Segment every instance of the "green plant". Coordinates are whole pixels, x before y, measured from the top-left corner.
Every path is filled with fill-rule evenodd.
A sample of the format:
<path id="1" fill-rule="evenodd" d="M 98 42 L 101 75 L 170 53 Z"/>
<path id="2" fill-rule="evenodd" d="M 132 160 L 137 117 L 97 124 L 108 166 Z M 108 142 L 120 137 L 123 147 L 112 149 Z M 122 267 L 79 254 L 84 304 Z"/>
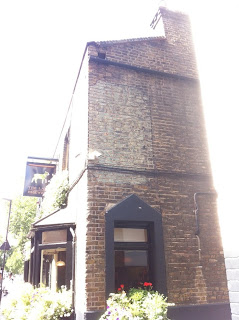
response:
<path id="1" fill-rule="evenodd" d="M 10 304 L 7 308 L 2 311 L 4 315 L 6 320 L 11 320 L 15 319 L 22 320 L 27 320 L 31 319 L 40 320 L 57 320 L 63 317 L 67 318 L 71 315 L 73 310 L 71 306 L 72 296 L 71 291 L 67 291 L 64 287 L 60 292 L 54 292 L 49 289 L 45 287 L 35 288 L 35 289 L 29 284 L 24 284 L 22 292 L 16 297 L 12 300 Z"/>
<path id="2" fill-rule="evenodd" d="M 28 236 L 32 223 L 37 219 L 37 205 L 38 199 L 34 197 L 27 197 L 19 195 L 12 200 L 11 214 L 10 217 L 9 232 L 11 235 L 11 249 L 6 252 L 6 262 L 5 267 L 6 271 L 10 271 L 16 274 L 23 274 L 24 259 L 26 251 L 25 250 L 25 246 L 28 239 L 27 234 Z"/>
<path id="3" fill-rule="evenodd" d="M 101 316 L 100 320 L 163 320 L 167 320 L 167 311 L 169 304 L 167 302 L 165 297 L 157 292 L 152 290 L 152 284 L 145 282 L 143 288 L 132 288 L 126 293 L 124 290 L 124 285 L 121 285 L 117 293 L 110 294 L 110 296 L 107 302 L 107 309 L 105 313 Z"/>
<path id="4" fill-rule="evenodd" d="M 43 215 L 46 215 L 55 211 L 65 205 L 66 205 L 69 186 L 68 171 L 64 170 L 65 171 L 59 171 L 54 175 L 50 181 L 50 182 L 46 187 L 44 195 L 44 201 L 43 199 L 41 210 Z"/>
<path id="5" fill-rule="evenodd" d="M 20 248 L 20 246 L 12 246 L 10 253 L 7 258 L 5 267 L 6 271 L 11 272 L 14 274 L 22 274 L 23 272 L 24 261 L 24 257 L 23 253 Z"/>

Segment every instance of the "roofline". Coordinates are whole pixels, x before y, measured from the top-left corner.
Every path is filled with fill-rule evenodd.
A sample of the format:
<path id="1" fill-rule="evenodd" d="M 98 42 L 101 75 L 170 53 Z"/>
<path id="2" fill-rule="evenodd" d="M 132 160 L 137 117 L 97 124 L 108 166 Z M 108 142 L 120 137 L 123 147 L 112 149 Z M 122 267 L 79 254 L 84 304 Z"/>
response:
<path id="1" fill-rule="evenodd" d="M 85 57 L 88 47 L 94 45 L 92 46 L 100 47 L 100 45 L 108 44 L 112 44 L 132 42 L 153 41 L 151 40 L 164 40 L 167 38 L 164 36 L 160 36 L 156 37 L 151 37 L 133 38 L 117 40 L 95 41 L 90 41 L 86 43 L 85 47 L 81 61 L 79 69 L 77 75 L 75 83 L 72 94 L 73 97 L 74 95 L 78 81 L 82 68 Z"/>
<path id="2" fill-rule="evenodd" d="M 164 40 L 167 38 L 164 36 L 153 36 L 151 37 L 132 38 L 129 38 L 116 40 L 112 40 L 98 41 L 94 43 L 99 46 L 99 45 L 110 44 L 118 44 L 130 42 L 140 42 L 145 41 L 160 40 Z"/>
<path id="3" fill-rule="evenodd" d="M 61 208 L 58 209 L 48 215 L 43 217 L 32 224 L 32 226 L 36 226 L 34 225 L 40 222 L 51 216 L 57 212 L 61 210 Z"/>
<path id="4" fill-rule="evenodd" d="M 43 225 L 37 226 L 31 229 L 30 231 L 35 232 L 33 231 L 37 231 L 49 229 L 56 229 L 69 227 L 76 226 L 76 224 L 77 223 L 73 222 L 68 223 L 70 222 L 66 223 L 62 223 L 54 224 Z"/>
<path id="5" fill-rule="evenodd" d="M 82 68 L 86 53 L 89 46 L 93 45 L 97 47 L 101 46 L 99 45 L 115 44 L 120 43 L 118 44 L 130 42 L 134 42 L 158 40 L 165 40 L 167 36 L 159 36 L 157 37 L 150 37 L 136 38 L 132 38 L 119 40 L 99 41 L 92 41 L 86 42 L 85 48 L 83 54 L 80 65 L 75 82 L 70 101 L 67 113 L 68 115 L 68 112 L 72 103 L 74 95 L 78 81 Z M 171 10 L 164 6 L 159 6 L 159 10 L 177 13 L 183 15 L 188 16 L 188 14 L 182 12 Z M 54 153 L 54 156 L 57 149 L 62 132 L 61 133 L 57 143 Z M 63 127 L 66 126 L 64 122 Z"/>

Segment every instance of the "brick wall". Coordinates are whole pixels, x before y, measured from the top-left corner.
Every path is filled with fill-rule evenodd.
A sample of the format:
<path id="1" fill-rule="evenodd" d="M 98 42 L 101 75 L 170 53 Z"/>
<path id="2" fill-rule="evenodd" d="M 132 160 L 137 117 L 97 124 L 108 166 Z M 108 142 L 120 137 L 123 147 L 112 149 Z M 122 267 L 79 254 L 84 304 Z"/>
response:
<path id="1" fill-rule="evenodd" d="M 89 54 L 97 56 L 99 52 L 106 53 L 106 58 L 110 60 L 125 63 L 130 65 L 139 66 L 169 73 L 177 74 L 193 78 L 197 78 L 197 70 L 196 63 L 190 30 L 190 22 L 188 16 L 180 13 L 169 11 L 161 7 L 161 13 L 162 13 L 166 38 L 162 37 L 157 38 L 153 38 L 149 41 L 146 39 L 138 39 L 117 41 L 101 42 L 99 43 L 99 47 L 95 46 L 91 46 L 89 49 Z"/>
<path id="2" fill-rule="evenodd" d="M 210 167 L 208 159 L 207 142 L 205 138 L 205 131 L 200 97 L 199 84 L 194 82 L 149 74 L 145 72 L 139 72 L 115 66 L 107 66 L 100 64 L 90 63 L 90 91 L 89 110 L 89 138 L 90 148 L 99 150 L 102 154 L 99 163 L 125 167 L 147 169 L 158 169 L 168 171 L 210 173 Z"/>
<path id="3" fill-rule="evenodd" d="M 94 245 L 89 247 L 90 261 L 94 261 L 94 270 L 88 276 L 87 282 L 93 284 L 94 288 L 93 295 L 105 285 L 104 263 L 105 259 L 104 242 L 104 219 L 107 206 L 117 203 L 134 192 L 144 201 L 156 209 L 161 209 L 163 217 L 164 240 L 166 260 L 168 295 L 169 301 L 179 304 L 188 304 L 218 302 L 228 301 L 227 285 L 225 276 L 224 259 L 216 213 L 215 200 L 210 196 L 203 197 L 203 205 L 199 210 L 201 234 L 201 260 L 199 259 L 197 239 L 195 235 L 196 225 L 194 211 L 194 203 L 193 199 L 194 193 L 200 190 L 209 190 L 208 182 L 193 178 L 183 177 L 179 178 L 164 176 L 160 176 L 156 178 L 148 178 L 133 174 L 110 173 L 92 170 L 89 174 L 88 186 L 89 198 L 89 219 L 91 228 L 88 237 L 90 244 L 94 238 Z M 99 300 L 96 305 L 89 299 L 89 309 L 93 310 L 97 306 L 103 308 Z M 104 291 L 100 298 L 104 303 Z M 101 270 L 101 275 L 96 270 Z"/>
<path id="4" fill-rule="evenodd" d="M 99 158 L 89 161 L 86 180 L 87 192 L 83 193 L 87 199 L 78 213 L 82 218 L 77 222 L 86 226 L 77 229 L 78 241 L 85 240 L 85 271 L 77 264 L 77 274 L 84 275 L 85 311 L 98 311 L 105 309 L 105 213 L 109 207 L 134 193 L 152 207 L 162 211 L 166 262 L 167 284 L 169 301 L 178 305 L 228 302 L 228 296 L 223 253 L 217 216 L 216 197 L 209 194 L 198 196 L 198 224 L 201 234 L 195 235 L 197 228 L 195 216 L 194 194 L 199 192 L 203 193 L 214 192 L 211 174 L 200 94 L 200 86 L 198 80 L 188 18 L 182 14 L 169 12 L 162 8 L 166 38 L 158 38 L 127 41 L 105 42 L 89 44 L 85 61 L 89 60 L 88 99 L 88 151 L 96 150 L 102 154 Z M 99 51 L 106 56 L 98 56 Z M 84 251 L 78 251 L 79 256 Z M 79 282 L 76 287 L 80 290 Z M 80 93 L 81 88 L 76 86 Z"/>

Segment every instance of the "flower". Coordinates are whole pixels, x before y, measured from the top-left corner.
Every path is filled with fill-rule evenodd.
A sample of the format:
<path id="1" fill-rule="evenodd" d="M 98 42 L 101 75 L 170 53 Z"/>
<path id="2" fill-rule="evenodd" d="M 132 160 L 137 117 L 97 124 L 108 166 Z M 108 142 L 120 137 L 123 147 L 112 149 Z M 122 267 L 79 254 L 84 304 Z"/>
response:
<path id="1" fill-rule="evenodd" d="M 123 290 L 124 288 L 124 284 L 121 284 L 120 286 Z"/>
<path id="2" fill-rule="evenodd" d="M 144 282 L 144 284 L 143 284 L 145 287 L 152 286 L 152 283 L 148 282 Z"/>
<path id="3" fill-rule="evenodd" d="M 17 295 L 17 300 L 12 304 L 7 307 L 3 312 L 6 320 L 17 319 L 23 319 L 48 320 L 59 319 L 64 316 L 69 318 L 73 311 L 72 308 L 72 292 L 68 291 L 64 288 L 58 292 L 52 292 L 50 288 L 42 287 L 35 289 L 29 284 L 25 284 L 22 288 L 22 292 Z"/>
<path id="4" fill-rule="evenodd" d="M 170 304 L 168 304 L 165 298 L 156 291 L 147 290 L 152 287 L 152 283 L 148 282 L 143 283 L 144 288 L 132 288 L 127 292 L 121 289 L 125 288 L 120 285 L 118 289 L 118 293 L 112 293 L 107 301 L 107 311 L 103 314 L 99 320 L 147 320 L 168 320 L 167 315 L 167 309 Z"/>

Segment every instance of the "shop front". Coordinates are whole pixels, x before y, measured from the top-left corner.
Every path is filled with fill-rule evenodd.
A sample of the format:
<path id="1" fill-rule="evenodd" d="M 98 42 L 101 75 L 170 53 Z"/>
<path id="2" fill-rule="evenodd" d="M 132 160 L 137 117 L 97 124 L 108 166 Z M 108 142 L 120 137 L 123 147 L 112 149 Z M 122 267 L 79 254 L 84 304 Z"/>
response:
<path id="1" fill-rule="evenodd" d="M 31 249 L 30 260 L 25 263 L 25 281 L 29 282 L 35 286 L 39 286 L 41 284 L 51 288 L 52 290 L 57 291 L 64 285 L 67 289 L 72 289 L 73 285 L 74 269 L 74 250 L 75 224 L 72 216 L 66 208 L 55 212 L 34 223 L 30 232 L 31 244 Z"/>

